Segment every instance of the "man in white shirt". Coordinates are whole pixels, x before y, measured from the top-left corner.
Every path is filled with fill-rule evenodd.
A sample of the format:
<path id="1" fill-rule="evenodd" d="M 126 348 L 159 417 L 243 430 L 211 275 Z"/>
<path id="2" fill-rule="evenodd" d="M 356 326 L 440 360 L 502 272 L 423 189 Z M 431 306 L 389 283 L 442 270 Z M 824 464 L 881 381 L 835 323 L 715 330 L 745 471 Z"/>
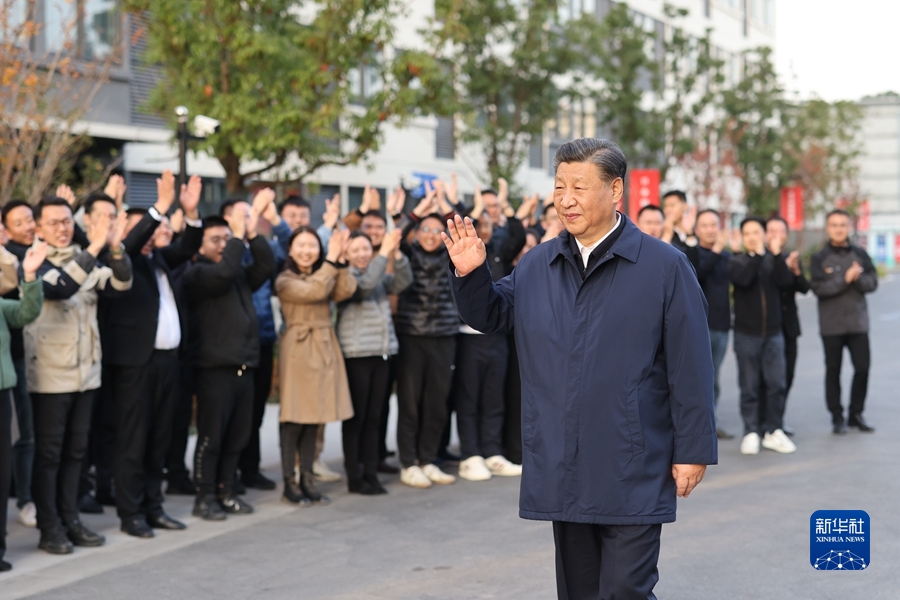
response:
<path id="1" fill-rule="evenodd" d="M 123 243 L 134 264 L 134 283 L 129 293 L 121 298 L 101 303 L 101 335 L 105 373 L 104 382 L 115 404 L 116 444 L 114 471 L 117 513 L 122 522 L 121 529 L 130 535 L 143 538 L 154 537 L 153 528 L 184 529 L 184 525 L 166 515 L 162 507 L 162 490 L 163 468 L 171 437 L 179 373 L 179 350 L 187 332 L 185 315 L 171 278 L 171 269 L 189 260 L 200 245 L 202 232 L 197 209 L 201 188 L 200 180 L 195 176 L 181 191 L 181 206 L 185 213 L 187 226 L 180 239 L 168 247 L 156 248 L 154 242 L 157 230 L 175 199 L 174 175 L 167 170 L 158 181 L 158 201 L 150 210 L 128 209 L 128 235 Z"/>

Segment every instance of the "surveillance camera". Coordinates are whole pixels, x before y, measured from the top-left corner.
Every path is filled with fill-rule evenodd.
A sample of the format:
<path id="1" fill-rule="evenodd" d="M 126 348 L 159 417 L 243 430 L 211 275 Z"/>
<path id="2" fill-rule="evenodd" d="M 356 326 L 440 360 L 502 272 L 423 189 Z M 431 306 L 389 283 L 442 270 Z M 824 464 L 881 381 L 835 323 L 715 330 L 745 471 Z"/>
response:
<path id="1" fill-rule="evenodd" d="M 195 117 L 193 122 L 196 135 L 200 137 L 207 137 L 219 131 L 220 125 L 220 121 L 203 115 L 199 115 Z"/>

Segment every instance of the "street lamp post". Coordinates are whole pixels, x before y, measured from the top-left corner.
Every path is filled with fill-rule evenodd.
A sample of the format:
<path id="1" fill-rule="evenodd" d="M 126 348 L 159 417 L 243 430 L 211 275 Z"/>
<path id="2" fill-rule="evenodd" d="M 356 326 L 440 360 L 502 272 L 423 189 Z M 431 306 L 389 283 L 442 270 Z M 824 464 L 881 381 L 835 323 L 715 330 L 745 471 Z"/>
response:
<path id="1" fill-rule="evenodd" d="M 185 106 L 178 106 L 175 110 L 178 120 L 178 127 L 177 132 L 179 144 L 179 165 L 178 186 L 177 188 L 180 194 L 181 186 L 186 184 L 187 176 L 187 167 L 186 163 L 187 157 L 188 141 L 189 137 L 187 124 L 189 111 Z"/>

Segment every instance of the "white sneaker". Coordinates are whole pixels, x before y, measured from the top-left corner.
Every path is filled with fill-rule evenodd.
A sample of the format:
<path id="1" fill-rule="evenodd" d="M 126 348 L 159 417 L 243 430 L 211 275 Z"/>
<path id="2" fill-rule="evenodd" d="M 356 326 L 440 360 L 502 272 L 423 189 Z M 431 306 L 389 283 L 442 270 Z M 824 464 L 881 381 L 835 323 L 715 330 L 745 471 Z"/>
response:
<path id="1" fill-rule="evenodd" d="M 19 511 L 18 518 L 18 522 L 27 527 L 35 528 L 37 526 L 36 515 L 36 508 L 34 502 L 27 502 Z"/>
<path id="2" fill-rule="evenodd" d="M 459 467 L 459 477 L 471 481 L 485 481 L 491 479 L 491 472 L 483 457 L 476 455 L 468 458 L 460 462 Z"/>
<path id="3" fill-rule="evenodd" d="M 771 433 L 766 433 L 761 443 L 762 447 L 781 453 L 792 453 L 798 450 L 796 446 L 780 428 Z"/>
<path id="4" fill-rule="evenodd" d="M 313 473 L 316 480 L 323 482 L 335 482 L 339 481 L 343 478 L 340 474 L 333 471 L 329 468 L 327 464 L 320 460 L 313 463 Z"/>
<path id="5" fill-rule="evenodd" d="M 428 464 L 421 468 L 423 472 L 433 483 L 442 484 L 451 484 L 455 482 L 456 478 L 455 476 L 448 474 L 444 472 L 434 464 Z"/>
<path id="6" fill-rule="evenodd" d="M 432 486 L 432 482 L 419 466 L 413 466 L 411 467 L 402 469 L 400 477 L 401 482 L 413 488 L 425 489 Z"/>
<path id="7" fill-rule="evenodd" d="M 522 466 L 514 464 L 501 455 L 496 455 L 486 459 L 485 463 L 493 475 L 502 476 L 521 476 L 522 472 Z"/>
<path id="8" fill-rule="evenodd" d="M 744 435 L 740 448 L 741 453 L 747 455 L 755 455 L 759 453 L 760 449 L 760 438 L 758 434 L 754 432 Z"/>

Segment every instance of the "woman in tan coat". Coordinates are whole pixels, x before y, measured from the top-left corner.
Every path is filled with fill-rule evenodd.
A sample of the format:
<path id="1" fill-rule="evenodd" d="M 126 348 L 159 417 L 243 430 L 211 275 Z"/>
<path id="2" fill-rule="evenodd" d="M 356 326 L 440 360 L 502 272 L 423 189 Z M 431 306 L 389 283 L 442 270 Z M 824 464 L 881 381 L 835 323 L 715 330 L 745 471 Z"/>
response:
<path id="1" fill-rule="evenodd" d="M 289 241 L 286 268 L 277 277 L 275 286 L 282 308 L 286 328 L 280 340 L 279 362 L 280 372 L 280 431 L 283 473 L 285 482 L 284 499 L 291 503 L 308 505 L 312 502 L 328 503 L 329 499 L 316 490 L 312 469 L 315 453 L 317 432 L 320 424 L 350 419 L 353 413 L 344 360 L 331 320 L 331 302 L 339 302 L 352 297 L 358 285 L 341 258 L 350 232 L 344 231 L 332 235 L 326 254 L 314 229 L 304 226 L 294 231 Z M 300 485 L 294 477 L 295 457 L 300 454 Z"/>

